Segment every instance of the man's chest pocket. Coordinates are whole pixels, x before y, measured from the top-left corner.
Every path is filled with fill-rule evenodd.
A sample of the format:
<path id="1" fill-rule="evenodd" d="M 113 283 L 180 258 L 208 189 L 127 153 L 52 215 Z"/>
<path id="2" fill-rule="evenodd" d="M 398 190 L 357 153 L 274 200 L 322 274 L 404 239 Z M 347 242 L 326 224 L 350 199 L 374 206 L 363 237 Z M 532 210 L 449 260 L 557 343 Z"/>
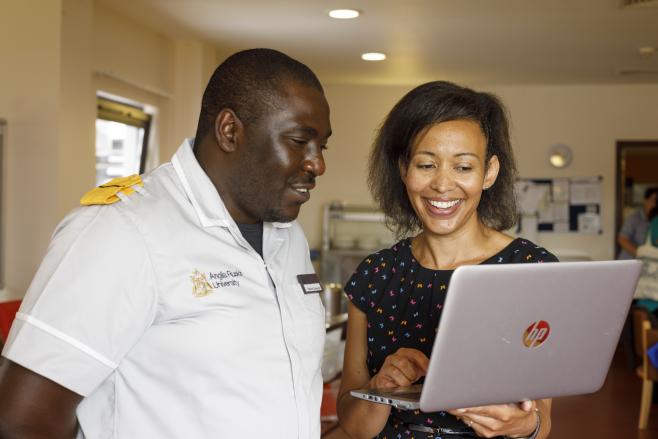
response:
<path id="1" fill-rule="evenodd" d="M 287 289 L 290 297 L 289 298 L 292 305 L 293 303 L 293 308 L 299 308 L 293 311 L 309 312 L 316 316 L 320 315 L 324 320 L 325 309 L 320 298 L 320 294 L 315 292 L 309 293 L 305 293 L 299 282 L 289 284 Z"/>
<path id="2" fill-rule="evenodd" d="M 325 333 L 325 310 L 318 293 L 304 293 L 302 287 L 299 283 L 289 283 L 287 289 L 295 335 L 295 343 L 301 355 L 307 363 L 308 373 L 315 373 L 319 369 L 322 358 Z"/>

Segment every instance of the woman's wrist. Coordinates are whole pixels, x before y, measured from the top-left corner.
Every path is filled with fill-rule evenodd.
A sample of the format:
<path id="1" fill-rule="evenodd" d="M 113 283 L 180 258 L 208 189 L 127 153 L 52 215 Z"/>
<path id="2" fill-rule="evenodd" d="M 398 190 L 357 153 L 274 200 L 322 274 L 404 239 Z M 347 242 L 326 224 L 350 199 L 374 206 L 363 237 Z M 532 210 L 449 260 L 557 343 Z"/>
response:
<path id="1" fill-rule="evenodd" d="M 541 418 L 539 412 L 540 411 L 536 408 L 534 412 L 535 413 L 536 421 L 536 425 L 534 431 L 528 436 L 518 437 L 512 438 L 515 439 L 535 439 L 538 437 L 541 427 Z"/>

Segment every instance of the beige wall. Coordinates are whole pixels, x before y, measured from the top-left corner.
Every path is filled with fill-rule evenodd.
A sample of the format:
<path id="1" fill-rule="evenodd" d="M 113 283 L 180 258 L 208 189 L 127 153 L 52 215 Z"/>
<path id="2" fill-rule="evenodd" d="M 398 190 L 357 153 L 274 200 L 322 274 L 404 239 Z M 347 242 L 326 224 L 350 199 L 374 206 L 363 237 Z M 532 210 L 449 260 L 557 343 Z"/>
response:
<path id="1" fill-rule="evenodd" d="M 23 293 L 42 258 L 53 229 L 64 213 L 75 206 L 80 195 L 94 184 L 93 146 L 96 90 L 102 90 L 157 107 L 160 160 L 168 160 L 184 136 L 193 135 L 202 91 L 222 51 L 194 38 L 174 38 L 155 32 L 90 0 L 4 0 L 0 20 L 0 117 L 8 120 L 8 143 L 5 148 L 4 200 L 6 279 L 9 288 Z M 658 139 L 658 85 L 600 85 L 596 86 L 512 86 L 484 87 L 502 96 L 512 114 L 514 140 L 521 173 L 523 177 L 603 176 L 603 235 L 539 234 L 538 242 L 557 252 L 587 252 L 594 259 L 613 258 L 614 196 L 614 149 L 616 140 Z M 332 109 L 333 136 L 326 157 L 328 168 L 300 217 L 312 247 L 320 246 L 322 206 L 333 199 L 362 204 L 371 202 L 365 183 L 367 154 L 376 128 L 391 107 L 410 87 L 326 85 L 326 93 Z M 548 167 L 545 157 L 548 146 L 557 142 L 572 145 L 575 161 L 563 172 Z"/>
<path id="2" fill-rule="evenodd" d="M 658 85 L 598 85 L 594 86 L 496 86 L 475 88 L 494 92 L 502 98 L 511 113 L 513 140 L 521 177 L 536 178 L 602 176 L 602 217 L 603 235 L 540 233 L 536 241 L 559 254 L 585 253 L 594 259 L 614 259 L 615 144 L 617 140 L 658 139 Z M 411 87 L 329 85 L 324 88 L 331 107 L 333 135 L 326 155 L 327 173 L 319 179 L 310 201 L 303 209 L 299 219 L 307 233 L 311 247 L 319 248 L 321 241 L 321 209 L 324 204 L 333 200 L 362 204 L 372 202 L 366 186 L 366 159 L 375 131 L 391 107 Z M 549 166 L 546 159 L 548 147 L 555 143 L 565 143 L 573 147 L 574 157 L 572 164 L 564 170 L 557 170 Z"/>
<path id="3" fill-rule="evenodd" d="M 174 74 L 173 70 L 174 44 L 170 38 L 153 31 L 130 19 L 109 9 L 100 3 L 94 3 L 93 62 L 93 70 L 121 79 L 142 89 L 150 92 L 169 96 L 173 95 Z"/>
<path id="4" fill-rule="evenodd" d="M 91 2 L 87 0 L 64 0 L 62 12 L 61 45 L 61 55 L 59 130 L 60 130 L 58 166 L 57 172 L 59 184 L 57 217 L 61 218 L 78 203 L 81 193 L 95 184 L 95 167 L 88 164 L 95 163 L 95 132 L 94 128 L 96 108 L 95 91 L 93 87 L 91 73 L 92 59 L 93 11 Z"/>
<path id="5" fill-rule="evenodd" d="M 59 86 L 61 66 L 60 50 L 61 44 L 61 1 L 20 0 L 3 2 L 0 17 L 0 116 L 8 122 L 7 142 L 4 146 L 4 179 L 3 183 L 4 207 L 4 233 L 5 277 L 6 285 L 11 288 L 24 288 L 29 281 L 42 255 L 56 221 L 58 209 L 59 123 L 60 90 Z"/>
<path id="6" fill-rule="evenodd" d="M 217 61 L 214 48 L 203 41 L 171 38 L 147 28 L 90 0 L 2 0 L 0 19 L 0 117 L 8 120 L 8 134 L 4 152 L 5 174 L 3 183 L 5 232 L 4 237 L 6 287 L 15 295 L 23 295 L 43 256 L 54 228 L 66 213 L 76 206 L 81 195 L 95 184 L 94 122 L 96 116 L 95 95 L 100 90 L 122 96 L 157 108 L 158 150 L 160 158 L 168 160 L 185 136 L 193 135 L 201 96 L 207 80 Z"/>
<path id="7" fill-rule="evenodd" d="M 172 38 L 149 29 L 132 20 L 96 3 L 94 9 L 93 54 L 94 88 L 150 105 L 158 108 L 158 122 L 159 154 L 161 161 L 166 161 L 173 155 L 183 139 L 194 135 L 201 97 L 207 81 L 217 62 L 214 48 L 205 42 L 191 38 Z"/>
<path id="8" fill-rule="evenodd" d="M 589 253 L 593 259 L 614 259 L 615 177 L 615 164 L 616 142 L 620 140 L 635 140 L 658 139 L 658 85 L 602 85 L 598 86 L 562 86 L 506 87 L 491 88 L 506 101 L 513 118 L 513 132 L 521 175 L 525 177 L 602 176 L 602 220 L 603 234 L 598 235 L 539 233 L 539 241 L 547 247 L 558 252 L 576 251 Z M 566 143 L 572 147 L 574 158 L 572 164 L 564 170 L 557 170 L 549 166 L 546 161 L 547 149 L 553 143 Z"/>

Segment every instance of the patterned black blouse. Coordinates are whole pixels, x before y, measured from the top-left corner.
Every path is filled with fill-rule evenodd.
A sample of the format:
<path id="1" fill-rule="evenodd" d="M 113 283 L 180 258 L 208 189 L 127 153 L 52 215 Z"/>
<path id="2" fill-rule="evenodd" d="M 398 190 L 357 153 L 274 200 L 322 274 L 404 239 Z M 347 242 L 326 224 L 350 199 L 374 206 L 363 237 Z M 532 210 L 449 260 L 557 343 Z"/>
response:
<path id="1" fill-rule="evenodd" d="M 358 267 L 345 286 L 347 295 L 354 305 L 367 315 L 367 340 L 368 350 L 367 365 L 370 375 L 374 376 L 380 369 L 386 357 L 402 347 L 419 349 L 429 357 L 444 304 L 448 286 L 453 270 L 435 270 L 422 267 L 414 258 L 411 251 L 411 242 L 408 238 L 399 242 L 389 249 L 382 250 L 367 257 Z M 382 439 L 423 438 L 434 436 L 407 430 L 400 422 L 446 428 L 465 429 L 466 425 L 447 412 L 425 413 L 418 411 L 404 411 L 393 408 L 389 419 L 384 429 L 377 437 Z M 528 240 L 517 238 L 495 255 L 482 262 L 481 264 L 555 262 L 557 257 Z"/>

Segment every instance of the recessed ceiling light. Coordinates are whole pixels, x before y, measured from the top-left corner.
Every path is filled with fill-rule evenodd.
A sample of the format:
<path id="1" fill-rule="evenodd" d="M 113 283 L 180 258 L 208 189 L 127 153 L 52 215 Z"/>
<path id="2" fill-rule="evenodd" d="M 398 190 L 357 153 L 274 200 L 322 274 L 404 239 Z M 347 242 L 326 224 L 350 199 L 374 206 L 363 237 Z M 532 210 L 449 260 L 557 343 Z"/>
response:
<path id="1" fill-rule="evenodd" d="M 363 53 L 361 56 L 362 60 L 371 61 L 381 61 L 386 59 L 386 54 L 382 53 L 374 52 L 369 52 L 367 53 Z"/>
<path id="2" fill-rule="evenodd" d="M 329 11 L 329 16 L 336 19 L 351 19 L 356 18 L 360 15 L 360 11 L 355 9 L 337 9 Z"/>
<path id="3" fill-rule="evenodd" d="M 638 50 L 639 54 L 642 55 L 646 56 L 654 54 L 656 52 L 656 48 L 651 46 L 642 46 L 644 47 L 639 47 Z"/>

